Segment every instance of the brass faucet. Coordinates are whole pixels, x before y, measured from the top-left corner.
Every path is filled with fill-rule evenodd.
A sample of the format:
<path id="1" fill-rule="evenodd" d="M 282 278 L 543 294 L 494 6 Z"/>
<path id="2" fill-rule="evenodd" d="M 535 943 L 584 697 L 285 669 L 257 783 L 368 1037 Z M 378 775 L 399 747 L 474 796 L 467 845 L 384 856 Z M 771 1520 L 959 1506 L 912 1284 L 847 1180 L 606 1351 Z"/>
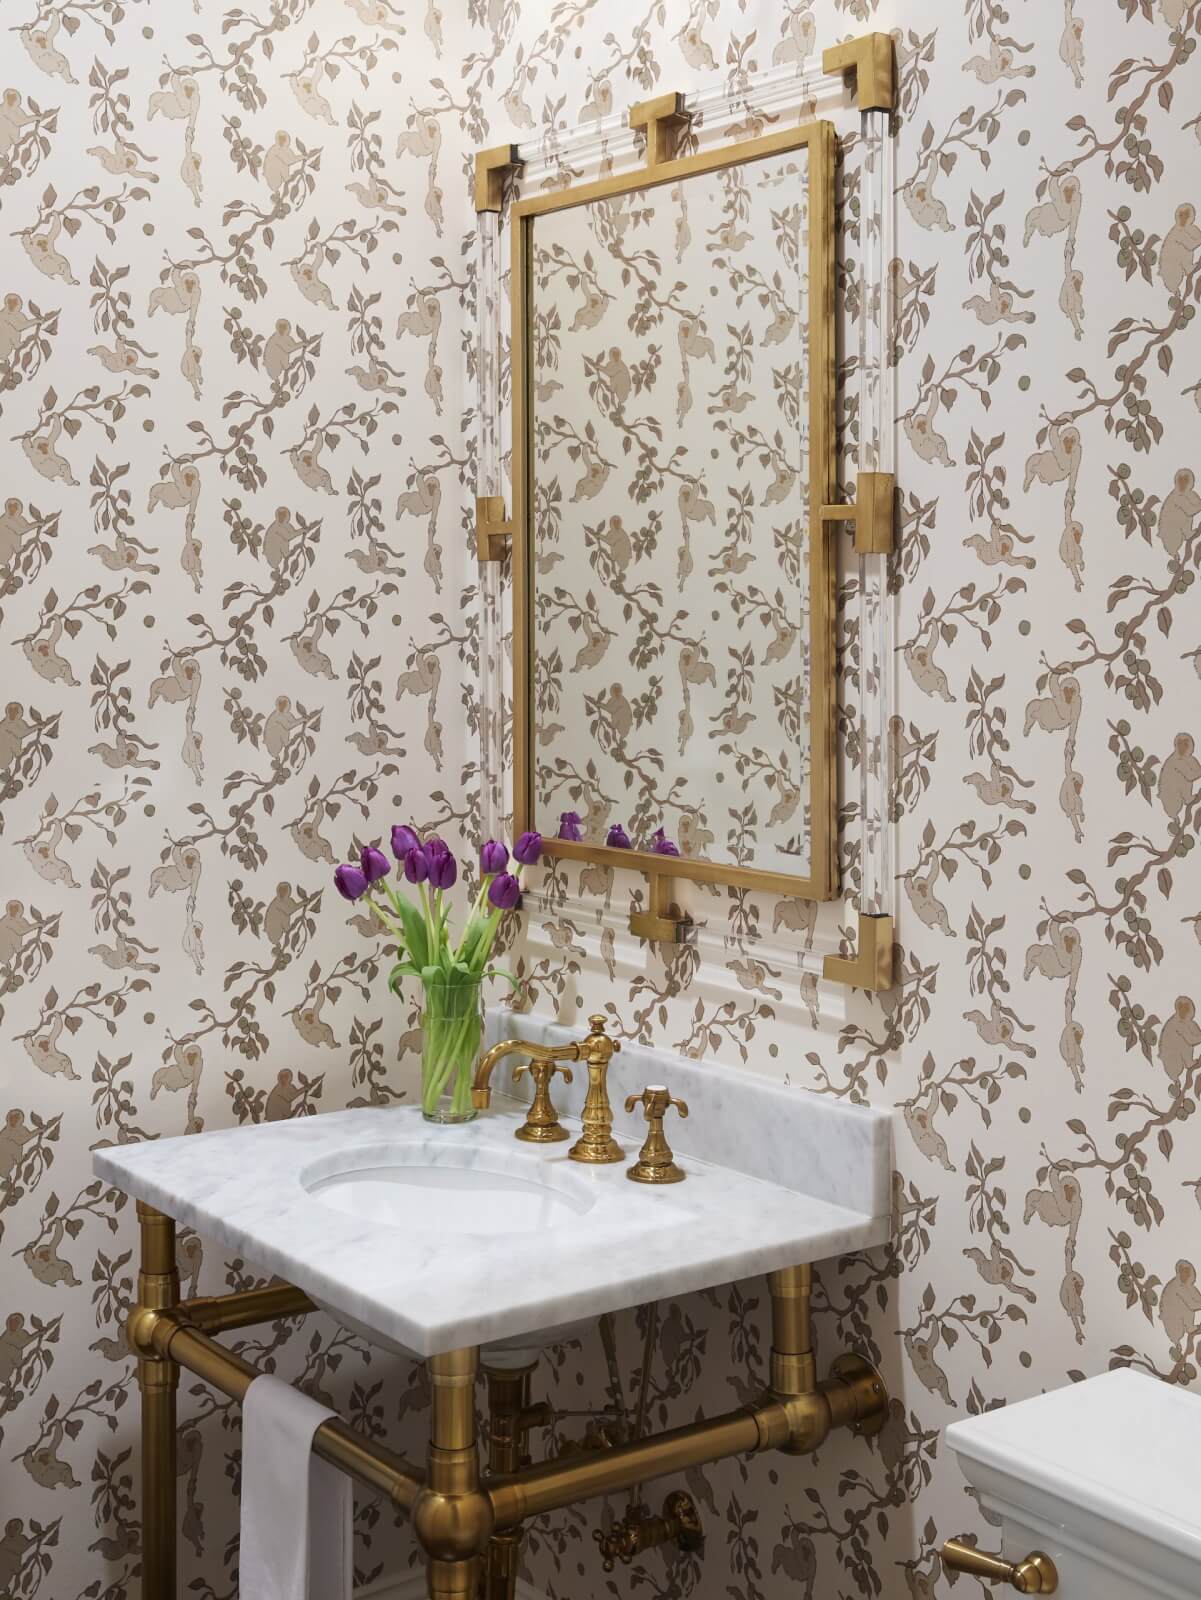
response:
<path id="1" fill-rule="evenodd" d="M 488 1050 L 478 1061 L 472 1088 L 472 1103 L 476 1110 L 487 1110 L 491 1104 L 490 1077 L 497 1063 L 507 1055 L 518 1054 L 538 1063 L 552 1063 L 578 1061 L 581 1057 L 581 1045 L 577 1042 L 555 1046 L 544 1046 L 520 1039 L 509 1039 L 500 1042 Z"/>
<path id="2" fill-rule="evenodd" d="M 587 1163 L 611 1163 L 625 1160 L 625 1153 L 612 1135 L 613 1114 L 607 1091 L 607 1073 L 610 1060 L 621 1048 L 620 1041 L 609 1038 L 605 1032 L 605 1016 L 598 1014 L 589 1017 L 590 1032 L 584 1040 L 553 1046 L 540 1045 L 519 1039 L 503 1040 L 480 1057 L 473 1082 L 472 1101 L 476 1110 L 487 1110 L 491 1103 L 490 1077 L 497 1063 L 507 1055 L 518 1054 L 540 1063 L 583 1061 L 587 1065 L 588 1087 L 582 1116 L 583 1132 L 567 1154 L 572 1160 Z"/>

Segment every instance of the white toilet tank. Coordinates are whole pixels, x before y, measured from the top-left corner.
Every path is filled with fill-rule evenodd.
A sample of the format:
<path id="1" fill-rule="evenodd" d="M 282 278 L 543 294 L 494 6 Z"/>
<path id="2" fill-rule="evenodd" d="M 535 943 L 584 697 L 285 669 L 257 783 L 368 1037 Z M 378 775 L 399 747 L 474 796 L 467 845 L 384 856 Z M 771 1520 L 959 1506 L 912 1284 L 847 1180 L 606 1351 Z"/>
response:
<path id="1" fill-rule="evenodd" d="M 1060 1600 L 1197 1600 L 1201 1595 L 1201 1396 L 1126 1368 L 950 1425 L 945 1436 L 983 1509 L 1000 1517 L 1004 1558 L 1017 1562 L 1036 1549 L 1051 1557 L 1058 1571 Z"/>

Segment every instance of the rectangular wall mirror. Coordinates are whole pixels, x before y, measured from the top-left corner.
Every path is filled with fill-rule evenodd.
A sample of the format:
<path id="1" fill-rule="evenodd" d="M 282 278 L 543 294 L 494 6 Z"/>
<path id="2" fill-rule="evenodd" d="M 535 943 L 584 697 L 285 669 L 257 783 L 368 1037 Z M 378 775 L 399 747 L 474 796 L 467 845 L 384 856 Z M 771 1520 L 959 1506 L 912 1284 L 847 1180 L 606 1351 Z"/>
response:
<path id="1" fill-rule="evenodd" d="M 646 168 L 521 200 L 512 206 L 515 818 L 518 829 L 537 828 L 560 855 L 822 900 L 836 893 L 834 561 L 823 517 L 834 492 L 834 137 L 830 123 L 816 122 L 676 159 L 655 159 L 662 126 L 649 128 Z M 578 815 L 580 839 L 557 839 L 563 812 Z M 679 846 L 671 861 L 652 852 L 657 835 Z M 631 840 L 632 851 L 605 844 L 615 826 Z"/>

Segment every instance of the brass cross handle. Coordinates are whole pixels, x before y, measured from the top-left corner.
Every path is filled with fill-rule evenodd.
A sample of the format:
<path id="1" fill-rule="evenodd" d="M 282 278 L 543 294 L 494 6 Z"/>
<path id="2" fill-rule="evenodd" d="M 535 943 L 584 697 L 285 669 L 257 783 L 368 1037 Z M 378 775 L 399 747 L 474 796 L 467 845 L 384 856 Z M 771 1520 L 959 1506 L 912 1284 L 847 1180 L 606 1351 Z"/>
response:
<path id="1" fill-rule="evenodd" d="M 651 1184 L 681 1182 L 687 1174 L 676 1164 L 663 1132 L 663 1117 L 673 1105 L 681 1117 L 688 1117 L 688 1108 L 685 1102 L 672 1096 L 664 1085 L 647 1086 L 641 1094 L 628 1096 L 624 1108 L 630 1114 L 639 1103 L 643 1106 L 648 1128 L 646 1139 L 637 1160 L 626 1173 L 631 1181 Z"/>
<path id="2" fill-rule="evenodd" d="M 1052 1559 L 1040 1551 L 1032 1552 L 1019 1562 L 1012 1563 L 1002 1557 L 979 1551 L 975 1546 L 956 1537 L 944 1542 L 941 1553 L 945 1565 L 953 1571 L 962 1572 L 992 1582 L 1007 1583 L 1021 1594 L 1048 1595 L 1058 1592 L 1058 1572 Z"/>
<path id="3" fill-rule="evenodd" d="M 551 1060 L 531 1060 L 520 1064 L 513 1071 L 513 1082 L 517 1081 L 523 1073 L 529 1073 L 535 1086 L 534 1098 L 523 1125 L 516 1131 L 515 1138 L 527 1142 L 559 1142 L 570 1137 L 569 1132 L 560 1123 L 550 1097 L 550 1086 L 556 1072 L 562 1073 L 566 1083 L 571 1083 L 573 1075 L 570 1066 Z"/>

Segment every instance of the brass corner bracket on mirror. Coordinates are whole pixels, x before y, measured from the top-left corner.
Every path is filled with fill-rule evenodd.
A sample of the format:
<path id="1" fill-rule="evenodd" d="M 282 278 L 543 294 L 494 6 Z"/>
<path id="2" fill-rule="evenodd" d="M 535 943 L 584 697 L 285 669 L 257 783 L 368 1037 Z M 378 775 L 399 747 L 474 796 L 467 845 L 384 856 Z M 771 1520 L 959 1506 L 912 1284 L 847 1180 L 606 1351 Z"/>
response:
<path id="1" fill-rule="evenodd" d="M 648 889 L 645 909 L 631 912 L 629 920 L 630 931 L 637 937 L 652 942 L 680 944 L 688 942 L 695 930 L 694 922 L 671 898 L 671 879 L 664 874 L 650 873 L 648 877 Z"/>
<path id="2" fill-rule="evenodd" d="M 888 33 L 874 32 L 826 49 L 822 57 L 823 71 L 829 75 L 854 75 L 858 107 L 861 111 L 894 109 L 896 100 L 896 80 L 893 38 Z"/>
<path id="3" fill-rule="evenodd" d="M 821 515 L 823 522 L 849 521 L 854 523 L 854 548 L 858 554 L 890 554 L 894 548 L 894 507 L 895 479 L 893 474 L 872 471 L 858 473 L 855 501 L 844 504 L 835 503 L 823 505 Z"/>
<path id="4" fill-rule="evenodd" d="M 886 991 L 893 986 L 893 949 L 894 925 L 892 916 L 865 914 L 861 912 L 858 919 L 858 951 L 851 955 L 825 955 L 822 976 L 828 981 L 843 983 L 870 992 Z"/>
<path id="5" fill-rule="evenodd" d="M 477 152 L 475 159 L 474 192 L 475 209 L 477 213 L 486 212 L 500 213 L 503 205 L 505 183 L 523 165 L 516 144 L 507 144 Z"/>
<path id="6" fill-rule="evenodd" d="M 503 496 L 476 496 L 476 535 L 477 559 L 482 563 L 503 561 L 510 548 L 512 536 L 512 520 L 506 514 L 505 502 Z"/>

